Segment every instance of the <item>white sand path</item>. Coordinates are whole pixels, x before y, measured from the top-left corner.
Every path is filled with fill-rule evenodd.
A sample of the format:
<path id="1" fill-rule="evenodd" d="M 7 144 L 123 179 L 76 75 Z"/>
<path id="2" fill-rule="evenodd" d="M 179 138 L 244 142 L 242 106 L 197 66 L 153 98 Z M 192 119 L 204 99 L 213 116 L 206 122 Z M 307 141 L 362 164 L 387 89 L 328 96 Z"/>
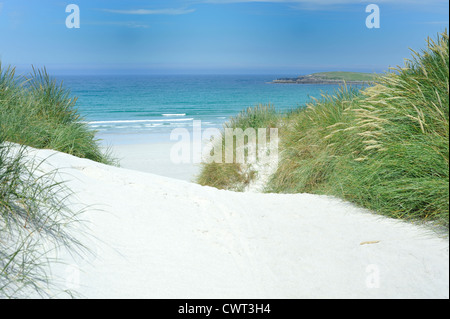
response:
<path id="1" fill-rule="evenodd" d="M 67 184 L 77 195 L 72 199 L 75 208 L 94 205 L 82 214 L 96 238 L 85 241 L 93 252 L 91 257 L 79 258 L 61 256 L 68 265 L 54 267 L 54 277 L 71 277 L 70 281 L 73 285 L 73 269 L 80 269 L 77 291 L 84 297 L 91 298 L 449 298 L 449 241 L 426 228 L 378 216 L 335 198 L 305 194 L 286 195 L 278 194 L 238 193 L 223 191 L 161 176 L 107 166 L 53 151 L 39 150 L 34 153 L 40 158 L 48 158 L 45 169 L 58 168 Z"/>

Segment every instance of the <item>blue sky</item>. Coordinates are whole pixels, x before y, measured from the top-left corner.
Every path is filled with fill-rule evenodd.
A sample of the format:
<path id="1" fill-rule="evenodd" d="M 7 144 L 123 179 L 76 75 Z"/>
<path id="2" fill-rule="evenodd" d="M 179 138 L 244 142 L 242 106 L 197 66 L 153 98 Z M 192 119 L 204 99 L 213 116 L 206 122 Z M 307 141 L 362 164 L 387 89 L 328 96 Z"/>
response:
<path id="1" fill-rule="evenodd" d="M 448 27 L 448 0 L 392 0 L 376 1 L 342 0 L 142 0 L 0 0 L 0 58 L 3 64 L 14 64 L 20 69 L 26 69 L 32 64 L 40 67 L 45 65 L 49 71 L 56 73 L 240 73 L 303 74 L 316 71 L 335 70 L 380 72 L 391 66 L 403 64 L 403 59 L 410 56 L 409 48 L 418 49 L 423 48 L 426 36 L 434 36 Z M 381 11 L 381 29 L 368 29 L 365 24 L 366 16 L 365 7 L 372 2 L 378 4 Z M 78 4 L 81 12 L 81 29 L 66 29 L 66 6 L 71 3 Z"/>

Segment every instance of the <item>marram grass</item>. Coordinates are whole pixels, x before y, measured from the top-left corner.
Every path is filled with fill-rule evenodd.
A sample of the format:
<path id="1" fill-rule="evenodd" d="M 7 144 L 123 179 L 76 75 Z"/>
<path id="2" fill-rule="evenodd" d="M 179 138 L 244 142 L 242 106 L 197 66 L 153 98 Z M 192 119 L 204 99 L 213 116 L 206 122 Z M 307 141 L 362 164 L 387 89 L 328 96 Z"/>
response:
<path id="1" fill-rule="evenodd" d="M 249 128 L 257 130 L 264 128 L 268 129 L 277 127 L 280 119 L 280 115 L 272 105 L 264 105 L 260 104 L 246 109 L 241 112 L 236 116 L 231 118 L 224 125 L 221 136 L 213 143 L 219 143 L 222 150 L 222 163 L 203 163 L 201 171 L 196 180 L 200 185 L 205 185 L 227 190 L 242 191 L 257 177 L 257 172 L 249 165 L 236 161 L 236 147 L 232 144 L 233 159 L 233 163 L 226 163 L 225 155 L 228 150 L 225 144 L 225 129 L 234 129 L 238 128 L 244 131 Z M 232 143 L 235 144 L 235 137 Z"/>
<path id="2" fill-rule="evenodd" d="M 77 238 L 73 236 L 72 228 L 78 221 L 78 212 L 71 211 L 66 204 L 70 191 L 62 184 L 54 181 L 56 171 L 45 173 L 40 172 L 39 163 L 26 157 L 24 147 L 5 142 L 0 134 L 0 298 L 54 297 L 62 293 L 74 296 L 71 292 L 50 277 L 50 264 L 58 262 L 54 257 L 57 250 L 67 249 L 73 253 L 87 251 Z M 78 230 L 77 237 L 80 235 Z"/>
<path id="3" fill-rule="evenodd" d="M 17 76 L 13 67 L 3 68 L 0 63 L 0 298 L 55 297 L 56 293 L 64 292 L 73 297 L 73 292 L 68 291 L 50 276 L 49 265 L 59 261 L 52 258 L 59 249 L 68 249 L 73 253 L 86 250 L 77 238 L 73 237 L 71 227 L 78 224 L 78 213 L 71 210 L 66 204 L 70 191 L 61 183 L 55 181 L 56 171 L 44 173 L 39 169 L 40 164 L 26 156 L 26 146 L 38 148 L 48 148 L 104 163 L 111 163 L 110 157 L 102 152 L 95 138 L 95 133 L 84 124 L 75 107 L 76 99 L 70 96 L 70 92 L 50 78 L 45 71 L 34 70 L 30 77 Z M 79 228 L 76 235 L 80 235 Z"/>
<path id="4" fill-rule="evenodd" d="M 76 108 L 76 98 L 72 97 L 69 91 L 50 77 L 45 70 L 35 70 L 28 76 L 17 76 L 13 67 L 2 68 L 0 63 L 0 128 L 4 137 L 8 141 L 37 148 L 51 149 L 70 154 L 78 157 L 90 159 L 98 162 L 110 164 L 114 162 L 108 152 L 102 151 L 95 137 L 95 132 L 90 129 L 80 116 Z"/>
<path id="5" fill-rule="evenodd" d="M 403 65 L 375 78 L 373 86 L 360 90 L 342 87 L 332 95 L 325 95 L 298 109 L 278 118 L 277 124 L 280 128 L 280 157 L 279 166 L 266 188 L 267 192 L 328 194 L 345 199 L 389 217 L 417 221 L 433 221 L 448 227 L 449 222 L 449 41 L 447 30 L 439 35 L 436 40 L 428 39 L 426 47 L 422 52 L 413 52 L 412 57 Z M 236 182 L 242 183 L 245 178 L 238 164 L 204 164 L 199 180 L 201 184 L 232 190 Z M 261 108 L 260 112 L 247 111 L 230 120 L 228 125 L 232 127 L 251 127 L 255 122 L 262 127 L 271 122 L 257 120 L 271 117 L 268 111 Z"/>
<path id="6" fill-rule="evenodd" d="M 406 65 L 395 69 L 376 80 L 377 84 L 360 92 L 346 92 L 344 88 L 335 97 L 326 97 L 309 105 L 307 109 L 286 120 L 290 129 L 282 135 L 282 159 L 278 170 L 271 180 L 270 189 L 276 192 L 308 192 L 335 195 L 391 217 L 412 220 L 437 221 L 448 227 L 449 199 L 449 141 L 448 137 L 449 101 L 449 65 L 448 34 L 444 31 L 436 41 L 428 39 L 426 49 L 419 53 L 414 52 L 412 59 L 406 61 Z"/>

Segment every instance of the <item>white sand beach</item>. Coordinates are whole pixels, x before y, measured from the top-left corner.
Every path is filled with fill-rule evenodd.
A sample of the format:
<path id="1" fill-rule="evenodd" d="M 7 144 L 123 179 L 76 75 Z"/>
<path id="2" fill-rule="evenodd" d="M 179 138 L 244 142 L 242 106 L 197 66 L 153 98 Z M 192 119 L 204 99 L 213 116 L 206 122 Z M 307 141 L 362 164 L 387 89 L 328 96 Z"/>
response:
<path id="1" fill-rule="evenodd" d="M 111 145 L 111 150 L 116 158 L 120 161 L 120 167 L 158 175 L 168 177 L 174 178 L 190 182 L 194 180 L 196 175 L 200 173 L 200 165 L 191 163 L 187 164 L 183 163 L 175 164 L 170 160 L 170 150 L 177 142 L 160 142 L 158 143 L 126 144 L 119 144 Z"/>
<path id="2" fill-rule="evenodd" d="M 42 166 L 45 172 L 57 167 L 60 176 L 75 193 L 71 200 L 74 209 L 86 208 L 81 217 L 89 228 L 89 235 L 83 240 L 93 253 L 83 257 L 60 254 L 63 264 L 54 265 L 53 276 L 85 298 L 449 298 L 449 240 L 427 228 L 378 216 L 335 198 L 305 194 L 286 195 L 280 194 L 237 193 L 210 188 L 179 180 L 147 173 L 104 165 L 49 150 L 34 150 L 29 154 L 48 161 Z"/>

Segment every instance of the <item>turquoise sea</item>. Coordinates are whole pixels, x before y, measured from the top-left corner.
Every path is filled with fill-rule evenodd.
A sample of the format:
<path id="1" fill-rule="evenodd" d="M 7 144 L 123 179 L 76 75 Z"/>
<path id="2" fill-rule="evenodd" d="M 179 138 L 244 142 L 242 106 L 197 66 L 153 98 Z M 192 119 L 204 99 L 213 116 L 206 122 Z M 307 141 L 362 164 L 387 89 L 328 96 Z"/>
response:
<path id="1" fill-rule="evenodd" d="M 245 108 L 261 103 L 265 104 L 272 103 L 279 111 L 286 111 L 303 105 L 310 100 L 311 96 L 318 97 L 324 92 L 333 93 L 337 85 L 316 85 L 272 84 L 271 81 L 284 75 L 136 75 L 109 76 L 63 76 L 57 77 L 78 98 L 77 107 L 92 129 L 97 130 L 100 138 L 111 141 L 119 142 L 145 135 L 168 137 L 172 129 L 180 127 L 191 128 L 194 120 L 202 120 L 202 128 L 220 127 L 228 118 L 235 115 Z"/>

